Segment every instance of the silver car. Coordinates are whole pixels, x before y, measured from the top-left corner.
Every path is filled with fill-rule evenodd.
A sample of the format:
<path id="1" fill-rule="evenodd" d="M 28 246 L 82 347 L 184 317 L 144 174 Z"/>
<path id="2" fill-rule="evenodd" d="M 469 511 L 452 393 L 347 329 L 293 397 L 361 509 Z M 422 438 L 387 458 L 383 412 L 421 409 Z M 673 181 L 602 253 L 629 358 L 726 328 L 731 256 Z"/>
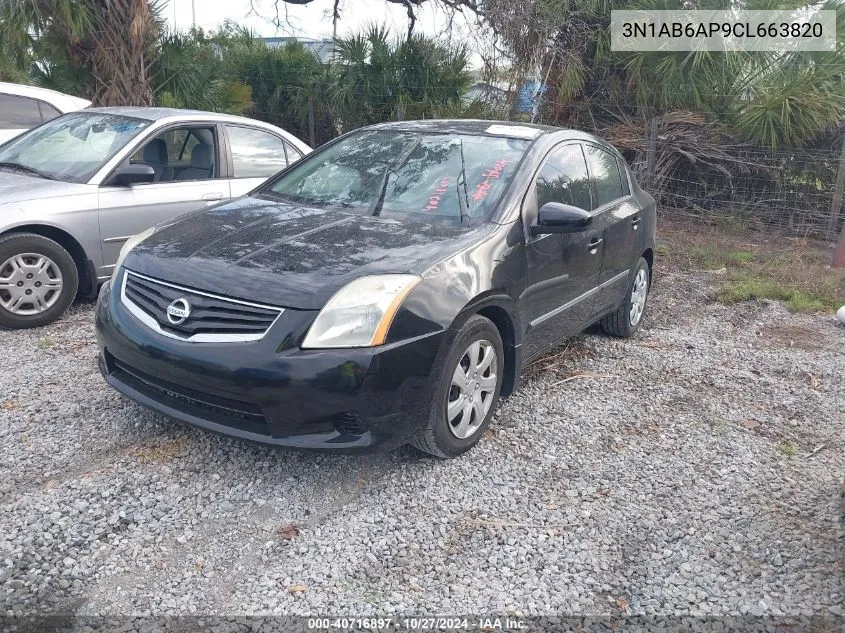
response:
<path id="1" fill-rule="evenodd" d="M 259 121 L 228 115 L 173 109 L 121 107 L 88 109 L 61 116 L 0 146 L 0 327 L 21 328 L 42 326 L 60 317 L 78 293 L 93 297 L 100 283 L 109 278 L 126 239 L 158 223 L 199 208 L 245 194 L 271 176 L 311 151 L 306 144 L 283 130 Z"/>

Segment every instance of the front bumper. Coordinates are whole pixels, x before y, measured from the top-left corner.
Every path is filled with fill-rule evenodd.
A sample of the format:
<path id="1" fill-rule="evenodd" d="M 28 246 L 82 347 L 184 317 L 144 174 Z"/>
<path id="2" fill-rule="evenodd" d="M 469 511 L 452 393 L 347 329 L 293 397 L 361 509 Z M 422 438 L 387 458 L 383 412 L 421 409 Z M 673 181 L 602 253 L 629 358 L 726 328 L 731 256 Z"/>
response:
<path id="1" fill-rule="evenodd" d="M 207 430 L 255 442 L 290 447 L 364 452 L 377 448 L 390 449 L 406 443 L 429 416 L 432 394 L 430 376 L 444 333 L 440 332 L 372 349 L 304 350 L 284 345 L 285 336 L 315 315 L 288 310 L 260 341 L 241 343 L 191 343 L 161 336 L 139 321 L 121 304 L 119 296 L 106 284 L 97 298 L 96 327 L 100 349 L 99 366 L 107 382 L 126 396 L 156 411 Z"/>

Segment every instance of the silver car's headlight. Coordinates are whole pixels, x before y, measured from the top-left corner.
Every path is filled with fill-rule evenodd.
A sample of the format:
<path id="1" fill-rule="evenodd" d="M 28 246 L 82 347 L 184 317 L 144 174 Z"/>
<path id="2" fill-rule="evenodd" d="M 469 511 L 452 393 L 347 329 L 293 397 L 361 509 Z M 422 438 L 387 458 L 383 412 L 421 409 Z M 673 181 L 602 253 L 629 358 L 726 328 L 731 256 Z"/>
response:
<path id="1" fill-rule="evenodd" d="M 116 277 L 118 271 L 122 265 L 125 258 L 133 248 L 134 248 L 145 239 L 155 233 L 155 227 L 152 227 L 126 240 L 120 251 L 116 264 L 112 272 L 112 278 Z"/>
<path id="2" fill-rule="evenodd" d="M 336 293 L 322 309 L 308 331 L 302 346 L 308 349 L 370 347 L 383 344 L 392 321 L 402 302 L 408 294 L 422 279 L 416 275 L 388 274 L 363 277 L 351 282 Z"/>

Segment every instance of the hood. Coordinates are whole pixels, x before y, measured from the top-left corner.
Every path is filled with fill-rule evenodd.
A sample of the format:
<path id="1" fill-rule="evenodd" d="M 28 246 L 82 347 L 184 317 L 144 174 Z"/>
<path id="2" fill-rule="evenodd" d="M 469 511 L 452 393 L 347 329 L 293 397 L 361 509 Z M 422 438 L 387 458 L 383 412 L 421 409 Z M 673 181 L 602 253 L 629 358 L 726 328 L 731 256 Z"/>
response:
<path id="1" fill-rule="evenodd" d="M 73 183 L 50 180 L 36 176 L 30 176 L 20 172 L 0 168 L 0 204 L 12 203 L 60 196 L 72 193 L 73 189 L 86 186 Z"/>
<path id="2" fill-rule="evenodd" d="M 192 213 L 162 227 L 133 250 L 123 263 L 127 269 L 177 284 L 247 300 L 300 309 L 319 309 L 340 288 L 359 276 L 383 273 L 420 273 L 444 257 L 474 242 L 487 225 L 472 229 L 368 216 L 341 211 L 300 207 L 253 197 L 246 197 L 215 208 Z"/>

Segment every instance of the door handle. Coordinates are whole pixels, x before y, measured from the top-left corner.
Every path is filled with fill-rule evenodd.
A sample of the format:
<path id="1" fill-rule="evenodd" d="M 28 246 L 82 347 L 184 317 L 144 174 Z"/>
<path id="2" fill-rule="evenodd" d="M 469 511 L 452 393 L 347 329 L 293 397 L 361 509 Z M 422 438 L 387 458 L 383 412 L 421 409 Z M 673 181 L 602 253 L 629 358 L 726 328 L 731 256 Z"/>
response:
<path id="1" fill-rule="evenodd" d="M 588 248 L 591 254 L 596 254 L 599 246 L 603 243 L 603 239 L 599 238 L 594 238 L 588 243 Z"/>
<path id="2" fill-rule="evenodd" d="M 640 224 L 640 220 L 641 221 L 639 216 L 635 216 L 631 221 L 632 227 L 633 225 L 633 230 L 637 231 Z"/>
<path id="3" fill-rule="evenodd" d="M 223 193 L 210 193 L 202 195 L 202 200 L 209 202 L 219 201 L 223 199 Z"/>

